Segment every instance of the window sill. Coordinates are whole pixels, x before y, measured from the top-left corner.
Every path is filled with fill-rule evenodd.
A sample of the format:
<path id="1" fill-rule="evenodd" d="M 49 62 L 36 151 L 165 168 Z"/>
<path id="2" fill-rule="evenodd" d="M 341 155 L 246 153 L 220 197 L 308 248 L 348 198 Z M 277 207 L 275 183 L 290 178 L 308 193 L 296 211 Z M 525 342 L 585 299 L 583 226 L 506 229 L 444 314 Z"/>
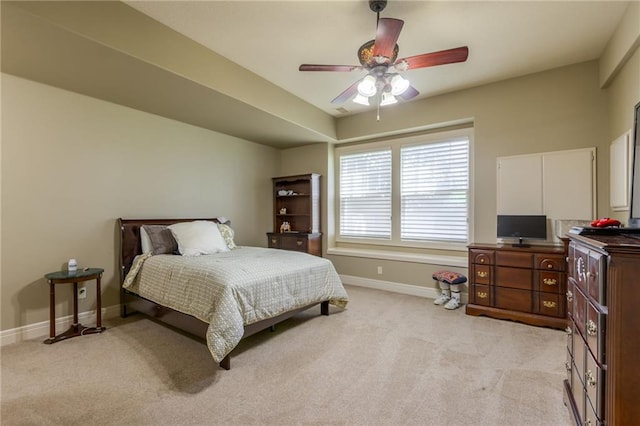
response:
<path id="1" fill-rule="evenodd" d="M 427 254 L 410 253 L 381 250 L 374 250 L 347 248 L 338 248 L 334 247 L 327 249 L 327 255 L 344 256 L 389 260 L 394 261 L 429 264 L 445 266 L 462 267 L 468 267 L 468 257 L 465 252 L 465 256 L 451 256 Z"/>

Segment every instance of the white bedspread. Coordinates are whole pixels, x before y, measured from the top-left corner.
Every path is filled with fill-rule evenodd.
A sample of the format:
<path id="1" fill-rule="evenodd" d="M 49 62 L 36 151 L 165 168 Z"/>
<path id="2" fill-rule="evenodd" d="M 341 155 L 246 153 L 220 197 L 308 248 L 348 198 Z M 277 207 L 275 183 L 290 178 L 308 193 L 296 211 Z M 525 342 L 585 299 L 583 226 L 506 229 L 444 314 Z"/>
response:
<path id="1" fill-rule="evenodd" d="M 277 316 L 285 312 L 326 300 L 339 307 L 346 307 L 348 296 L 332 263 L 327 259 L 299 252 L 253 247 L 240 247 L 228 252 L 192 257 L 173 255 L 138 255 L 124 282 L 123 287 L 149 300 L 196 317 L 209 324 L 207 332 L 207 343 L 214 359 L 219 363 L 242 339 L 244 326 L 265 319 Z"/>

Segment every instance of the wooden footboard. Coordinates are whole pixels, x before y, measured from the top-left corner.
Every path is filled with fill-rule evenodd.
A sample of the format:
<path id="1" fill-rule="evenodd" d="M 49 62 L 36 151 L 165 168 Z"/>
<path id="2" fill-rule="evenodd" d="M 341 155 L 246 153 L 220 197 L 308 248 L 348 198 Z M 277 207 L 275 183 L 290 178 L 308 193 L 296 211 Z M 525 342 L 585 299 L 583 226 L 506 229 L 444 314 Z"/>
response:
<path id="1" fill-rule="evenodd" d="M 208 324 L 192 316 L 158 304 L 141 297 L 122 288 L 121 293 L 122 306 L 121 304 L 121 314 L 123 318 L 137 312 L 147 315 L 165 324 L 169 325 L 206 341 L 206 332 Z M 322 301 L 322 302 L 311 304 L 282 314 L 277 316 L 244 326 L 244 331 L 243 338 L 247 337 L 268 328 L 273 328 L 277 324 L 301 312 L 320 304 L 322 315 L 329 316 L 329 301 Z M 219 364 L 222 369 L 230 370 L 230 353 Z"/>

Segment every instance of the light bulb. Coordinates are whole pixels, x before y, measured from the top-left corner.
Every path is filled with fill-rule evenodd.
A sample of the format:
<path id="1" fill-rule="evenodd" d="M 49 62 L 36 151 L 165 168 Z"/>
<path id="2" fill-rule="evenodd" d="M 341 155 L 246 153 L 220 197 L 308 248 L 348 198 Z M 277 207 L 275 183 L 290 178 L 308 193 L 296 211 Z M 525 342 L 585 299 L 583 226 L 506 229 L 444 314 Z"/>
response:
<path id="1" fill-rule="evenodd" d="M 380 104 L 380 106 L 384 106 L 393 104 L 398 103 L 396 99 L 391 93 L 387 92 L 383 92 L 382 94 L 382 98 Z"/>
<path id="2" fill-rule="evenodd" d="M 375 95 L 376 91 L 376 78 L 370 75 L 368 75 L 357 85 L 358 93 L 364 97 L 369 97 Z"/>
<path id="3" fill-rule="evenodd" d="M 410 84 L 408 80 L 404 79 L 403 77 L 397 74 L 391 79 L 391 94 L 395 96 L 401 95 L 403 93 L 407 90 Z"/>
<path id="4" fill-rule="evenodd" d="M 367 106 L 369 106 L 369 101 L 367 97 L 363 96 L 359 93 L 358 93 L 353 100 L 353 102 L 359 104 Z"/>

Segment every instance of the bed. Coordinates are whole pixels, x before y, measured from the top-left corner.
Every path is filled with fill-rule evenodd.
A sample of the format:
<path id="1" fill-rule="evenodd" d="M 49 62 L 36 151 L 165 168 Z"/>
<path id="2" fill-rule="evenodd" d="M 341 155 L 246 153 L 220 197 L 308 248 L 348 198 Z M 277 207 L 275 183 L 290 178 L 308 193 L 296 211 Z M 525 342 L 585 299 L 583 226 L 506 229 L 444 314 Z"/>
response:
<path id="1" fill-rule="evenodd" d="M 179 229 L 189 228 L 196 224 L 206 226 L 207 233 L 214 226 L 219 226 L 220 231 L 231 230 L 229 222 L 221 226 L 218 219 L 120 219 L 118 223 L 120 232 L 121 294 L 121 316 L 126 317 L 136 312 L 148 315 L 159 321 L 206 340 L 210 352 L 221 368 L 229 370 L 232 351 L 241 339 L 261 331 L 319 304 L 321 315 L 329 315 L 329 304 L 344 308 L 348 301 L 348 296 L 330 260 L 304 253 L 267 248 L 236 246 L 229 234 L 222 232 L 227 250 L 199 255 L 189 255 L 189 248 L 175 231 Z M 153 250 L 149 250 L 149 241 L 143 254 L 143 241 L 152 228 L 176 237 L 182 256 L 172 246 L 158 251 L 157 240 Z M 166 226 L 171 226 L 172 232 L 167 231 Z"/>

